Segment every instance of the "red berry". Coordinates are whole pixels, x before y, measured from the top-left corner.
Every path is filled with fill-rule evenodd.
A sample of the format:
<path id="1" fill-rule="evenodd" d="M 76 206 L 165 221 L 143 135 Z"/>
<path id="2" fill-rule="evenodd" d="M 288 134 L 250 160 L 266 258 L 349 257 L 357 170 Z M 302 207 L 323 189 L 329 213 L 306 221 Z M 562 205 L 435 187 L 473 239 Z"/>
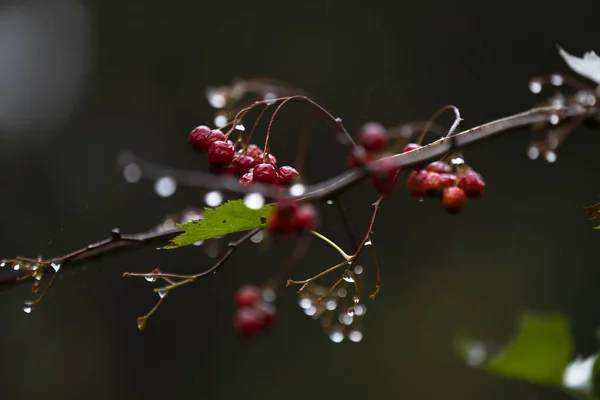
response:
<path id="1" fill-rule="evenodd" d="M 427 172 L 423 179 L 422 186 L 426 194 L 426 195 L 440 197 L 442 194 L 444 187 L 442 183 L 442 179 L 440 174 L 436 172 Z"/>
<path id="2" fill-rule="evenodd" d="M 297 209 L 292 219 L 293 225 L 296 230 L 301 231 L 314 230 L 318 223 L 317 215 L 316 211 L 313 206 L 307 205 L 303 205 Z"/>
<path id="3" fill-rule="evenodd" d="M 241 174 L 245 174 L 250 171 L 250 170 L 253 166 L 254 161 L 255 159 L 247 155 L 242 155 L 240 153 L 234 161 L 235 169 L 237 173 Z"/>
<path id="4" fill-rule="evenodd" d="M 211 165 L 218 166 L 225 166 L 231 163 L 235 156 L 235 150 L 234 146 L 230 143 L 223 141 L 214 141 L 210 147 L 208 153 L 208 160 Z"/>
<path id="5" fill-rule="evenodd" d="M 233 318 L 234 327 L 238 334 L 246 338 L 254 336 L 262 331 L 265 326 L 266 320 L 265 312 L 256 308 L 250 307 L 244 307 L 237 310 Z"/>
<path id="6" fill-rule="evenodd" d="M 264 314 L 264 323 L 265 327 L 267 327 L 272 324 L 276 316 L 276 310 L 275 306 L 271 303 L 266 302 L 262 301 L 264 302 L 259 302 L 255 307 Z"/>
<path id="7" fill-rule="evenodd" d="M 194 149 L 202 152 L 206 152 L 215 141 L 225 141 L 225 135 L 221 131 L 216 129 L 212 130 L 206 126 L 202 125 L 197 127 L 191 131 L 189 137 L 189 141 L 192 145 Z"/>
<path id="8" fill-rule="evenodd" d="M 280 184 L 285 184 L 299 177 L 300 175 L 296 169 L 290 166 L 283 166 L 281 167 L 280 167 L 277 173 L 278 177 L 277 182 Z"/>
<path id="9" fill-rule="evenodd" d="M 415 150 L 421 147 L 421 146 L 415 143 L 409 143 L 404 147 L 403 152 L 404 153 Z"/>
<path id="10" fill-rule="evenodd" d="M 423 181 L 427 173 L 425 170 L 416 170 L 411 172 L 407 181 L 407 187 L 410 194 L 416 197 L 422 198 L 426 195 L 425 190 L 423 186 Z"/>
<path id="11" fill-rule="evenodd" d="M 387 136 L 387 132 L 384 126 L 378 123 L 374 122 L 370 122 L 362 126 L 359 132 L 358 136 L 358 140 L 359 144 L 363 146 L 366 150 L 371 151 L 380 151 L 386 146 L 388 138 Z"/>
<path id="12" fill-rule="evenodd" d="M 457 179 L 456 175 L 448 173 L 440 173 L 441 182 L 443 187 L 455 186 Z"/>
<path id="13" fill-rule="evenodd" d="M 480 174 L 476 172 L 471 170 L 465 174 L 460 177 L 459 183 L 459 187 L 464 190 L 466 196 L 472 198 L 479 197 L 484 191 L 485 187 L 485 183 L 483 179 Z"/>
<path id="14" fill-rule="evenodd" d="M 253 181 L 253 172 L 248 172 L 239 178 L 239 181 L 238 179 L 239 184 L 246 186 L 246 185 L 250 185 Z"/>
<path id="15" fill-rule="evenodd" d="M 252 285 L 247 285 L 242 287 L 235 293 L 235 303 L 237 307 L 251 307 L 255 306 L 258 302 L 262 300 L 261 290 L 257 287 Z"/>
<path id="16" fill-rule="evenodd" d="M 247 155 L 255 159 L 262 159 L 263 152 L 261 148 L 258 146 L 254 144 L 250 144 L 247 149 L 246 154 Z"/>
<path id="17" fill-rule="evenodd" d="M 262 163 L 253 168 L 253 179 L 255 182 L 270 183 L 275 183 L 277 179 L 277 172 L 275 168 L 272 164 Z"/>
<path id="18" fill-rule="evenodd" d="M 465 192 L 460 187 L 452 186 L 444 188 L 442 199 L 442 204 L 446 211 L 452 214 L 458 213 L 462 207 L 465 203 L 467 199 Z"/>
<path id="19" fill-rule="evenodd" d="M 398 177 L 400 170 L 400 166 L 399 168 L 393 160 L 387 160 L 383 161 L 377 165 L 377 171 L 372 175 L 371 180 L 373 186 L 379 194 L 383 194 L 391 192 L 395 186 L 397 182 Z"/>
<path id="20" fill-rule="evenodd" d="M 439 174 L 446 173 L 450 173 L 451 169 L 450 165 L 444 162 L 440 161 L 435 161 L 431 163 L 426 167 L 427 172 L 428 171 L 435 172 L 441 173 Z"/>

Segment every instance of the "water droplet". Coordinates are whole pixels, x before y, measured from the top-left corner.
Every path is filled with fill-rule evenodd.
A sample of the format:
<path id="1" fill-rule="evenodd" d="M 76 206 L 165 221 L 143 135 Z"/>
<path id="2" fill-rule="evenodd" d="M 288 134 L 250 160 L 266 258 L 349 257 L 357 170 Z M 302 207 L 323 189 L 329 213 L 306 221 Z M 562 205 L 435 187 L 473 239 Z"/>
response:
<path id="1" fill-rule="evenodd" d="M 355 312 L 355 311 L 354 307 L 350 307 L 346 310 L 346 314 L 353 317 Z"/>
<path id="2" fill-rule="evenodd" d="M 193 243 L 194 246 L 201 246 L 204 242 L 204 240 L 200 240 L 198 241 Z"/>
<path id="3" fill-rule="evenodd" d="M 61 264 L 59 263 L 51 263 L 51 267 L 56 271 L 54 272 L 58 272 L 60 270 L 61 266 Z"/>
<path id="4" fill-rule="evenodd" d="M 558 74 L 554 74 L 550 76 L 550 81 L 552 85 L 556 86 L 560 86 L 563 84 L 564 80 L 562 76 Z"/>
<path id="5" fill-rule="evenodd" d="M 418 199 L 417 197 L 417 200 L 419 203 L 423 203 L 424 202 L 424 198 L 423 197 L 419 197 Z"/>
<path id="6" fill-rule="evenodd" d="M 357 316 L 361 316 L 365 314 L 367 309 L 366 305 L 362 304 L 359 304 L 355 306 L 355 315 Z"/>
<path id="7" fill-rule="evenodd" d="M 259 193 L 250 193 L 245 195 L 244 200 L 244 204 L 250 209 L 256 210 L 259 209 L 264 206 L 265 202 L 265 200 L 263 196 Z"/>
<path id="8" fill-rule="evenodd" d="M 333 205 L 334 203 L 334 201 L 332 200 L 327 200 L 326 204 L 327 203 L 329 205 Z"/>
<path id="9" fill-rule="evenodd" d="M 6 261 L 5 263 L 4 261 L 0 263 L 0 267 L 5 267 L 6 263 Z"/>
<path id="10" fill-rule="evenodd" d="M 157 291 L 157 292 L 160 298 L 164 298 L 166 296 L 167 292 L 166 290 L 161 290 Z"/>
<path id="11" fill-rule="evenodd" d="M 299 301 L 299 306 L 304 309 L 307 309 L 311 307 L 312 306 L 312 302 L 310 299 L 306 298 L 301 298 Z"/>
<path id="12" fill-rule="evenodd" d="M 21 266 L 19 265 L 21 264 L 16 263 L 18 264 L 14 264 L 13 269 L 15 270 L 19 270 Z"/>
<path id="13" fill-rule="evenodd" d="M 330 311 L 332 311 L 336 309 L 337 307 L 337 302 L 334 300 L 328 300 L 325 304 L 325 308 Z"/>
<path id="14" fill-rule="evenodd" d="M 347 314 L 344 314 L 340 315 L 339 319 L 342 324 L 347 325 L 351 325 L 354 319 L 353 316 L 346 313 Z"/>
<path id="15" fill-rule="evenodd" d="M 218 127 L 221 127 L 227 124 L 228 120 L 227 116 L 221 113 L 220 113 L 216 115 L 214 119 L 214 125 Z"/>
<path id="16" fill-rule="evenodd" d="M 209 103 L 213 108 L 217 108 L 218 109 L 223 108 L 226 104 L 226 96 L 223 90 L 213 89 L 207 91 L 207 99 Z"/>
<path id="17" fill-rule="evenodd" d="M 338 291 L 338 296 L 341 298 L 345 298 L 347 294 L 347 290 L 344 288 L 340 288 Z"/>
<path id="18" fill-rule="evenodd" d="M 28 305 L 24 305 L 23 307 L 23 311 L 27 314 L 30 314 L 32 311 L 32 307 Z"/>
<path id="19" fill-rule="evenodd" d="M 356 304 L 358 304 L 360 301 L 360 299 L 358 295 L 355 295 L 353 298 L 353 302 Z"/>
<path id="20" fill-rule="evenodd" d="M 456 165 L 461 165 L 465 163 L 464 159 L 461 157 L 456 157 L 451 159 L 451 164 Z"/>
<path id="21" fill-rule="evenodd" d="M 240 124 L 239 124 L 235 126 L 235 129 L 241 131 L 245 131 L 245 129 L 244 125 Z"/>
<path id="22" fill-rule="evenodd" d="M 529 147 L 527 151 L 527 155 L 530 159 L 534 160 L 538 158 L 539 156 L 539 150 L 537 146 L 532 145 L 532 146 Z"/>
<path id="23" fill-rule="evenodd" d="M 264 234 L 262 230 L 261 230 L 251 237 L 250 240 L 254 243 L 261 243 L 264 238 Z"/>
<path id="24" fill-rule="evenodd" d="M 176 183 L 174 179 L 170 177 L 161 177 L 155 182 L 154 189 L 157 194 L 162 197 L 168 197 L 174 194 L 176 190 Z"/>
<path id="25" fill-rule="evenodd" d="M 372 243 L 371 239 L 369 239 L 365 242 L 364 246 L 371 246 L 372 244 Z"/>
<path id="26" fill-rule="evenodd" d="M 141 179 L 142 175 L 142 171 L 140 167 L 136 164 L 134 163 L 130 163 L 124 167 L 123 172 L 123 176 L 126 182 L 131 183 L 135 183 L 139 181 Z"/>
<path id="27" fill-rule="evenodd" d="M 344 282 L 345 281 L 351 283 L 355 282 L 353 274 L 351 271 L 345 271 L 343 275 Z"/>
<path id="28" fill-rule="evenodd" d="M 357 343 L 363 340 L 363 334 L 361 331 L 357 330 L 353 330 L 349 332 L 348 337 L 350 341 Z"/>
<path id="29" fill-rule="evenodd" d="M 536 94 L 541 92 L 542 88 L 542 83 L 536 80 L 533 80 L 529 82 L 529 89 L 531 92 Z"/>
<path id="30" fill-rule="evenodd" d="M 156 281 L 156 277 L 152 275 L 149 275 L 145 276 L 145 279 L 149 282 L 154 282 Z"/>
<path id="31" fill-rule="evenodd" d="M 309 307 L 303 310 L 307 316 L 313 316 L 315 315 L 317 311 L 316 307 L 312 306 Z"/>
<path id="32" fill-rule="evenodd" d="M 302 184 L 295 184 L 291 186 L 289 190 L 291 195 L 296 197 L 304 194 L 306 190 L 306 187 Z"/>
<path id="33" fill-rule="evenodd" d="M 329 337 L 331 341 L 335 343 L 339 343 L 343 341 L 344 337 L 344 334 L 341 328 L 333 328 L 329 334 Z"/>
<path id="34" fill-rule="evenodd" d="M 551 114 L 549 118 L 549 122 L 553 125 L 557 125 L 560 121 L 560 117 L 556 114 Z"/>
<path id="35" fill-rule="evenodd" d="M 32 275 L 35 280 L 40 281 L 42 279 L 43 275 L 43 270 L 39 269 L 41 270 L 36 270 Z"/>
<path id="36" fill-rule="evenodd" d="M 204 198 L 205 203 L 210 207 L 216 207 L 222 203 L 223 199 L 221 192 L 217 191 L 213 191 L 206 193 L 206 194 Z"/>
<path id="37" fill-rule="evenodd" d="M 356 265 L 354 268 L 354 274 L 357 275 L 361 275 L 364 271 L 363 267 L 360 265 Z"/>
<path id="38" fill-rule="evenodd" d="M 549 163 L 553 163 L 557 160 L 557 156 L 555 152 L 550 150 L 546 151 L 546 152 L 544 156 L 547 162 Z"/>
<path id="39" fill-rule="evenodd" d="M 472 341 L 467 343 L 464 349 L 464 354 L 467 364 L 472 367 L 476 367 L 481 365 L 485 361 L 487 357 L 487 350 L 484 344 L 476 341 Z"/>
<path id="40" fill-rule="evenodd" d="M 270 101 L 268 100 L 273 100 L 277 98 L 276 94 L 271 92 L 269 92 L 265 94 L 263 98 L 266 101 L 268 101 L 267 105 L 271 105 L 275 103 L 274 101 Z"/>
<path id="41" fill-rule="evenodd" d="M 275 290 L 269 288 L 263 290 L 262 293 L 263 300 L 267 302 L 272 302 L 276 300 L 276 294 Z"/>

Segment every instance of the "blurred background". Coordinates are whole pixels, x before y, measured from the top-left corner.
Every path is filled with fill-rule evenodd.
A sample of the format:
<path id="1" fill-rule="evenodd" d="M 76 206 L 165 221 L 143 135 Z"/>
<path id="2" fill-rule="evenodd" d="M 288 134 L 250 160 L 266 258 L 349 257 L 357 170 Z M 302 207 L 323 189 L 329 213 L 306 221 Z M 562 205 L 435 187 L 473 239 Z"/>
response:
<path id="1" fill-rule="evenodd" d="M 468 127 L 528 109 L 545 97 L 527 91 L 531 76 L 556 72 L 572 74 L 557 52 L 556 43 L 578 56 L 589 50 L 600 51 L 600 3 L 592 0 L 559 4 L 515 1 L 410 2 L 339 0 L 292 2 L 248 0 L 243 2 L 84 0 L 6 0 L 0 3 L 0 168 L 2 219 L 0 256 L 56 256 L 106 237 L 114 226 L 130 234 L 153 227 L 168 214 L 190 206 L 203 207 L 203 193 L 181 187 L 170 197 L 157 196 L 152 182 L 126 183 L 115 160 L 126 149 L 148 160 L 177 167 L 206 169 L 206 159 L 190 150 L 186 136 L 195 125 L 212 123 L 214 113 L 203 92 L 209 86 L 229 84 L 233 78 L 269 77 L 287 81 L 307 91 L 355 132 L 361 124 L 374 120 L 389 126 L 429 118 L 441 105 L 457 104 Z M 171 272 L 192 273 L 214 263 L 201 246 L 165 252 L 147 248 L 93 262 L 72 271 L 62 271 L 47 297 L 30 315 L 23 312 L 23 301 L 33 298 L 28 284 L 0 293 L 0 384 L 3 399 L 227 399 L 239 397 L 269 399 L 343 398 L 562 399 L 564 394 L 525 383 L 506 381 L 466 367 L 453 353 L 452 340 L 461 331 L 502 343 L 515 328 L 514 319 L 524 309 L 565 312 L 573 318 L 578 352 L 585 355 L 598 350 L 593 331 L 600 325 L 597 252 L 600 236 L 582 208 L 599 200 L 598 132 L 580 127 L 560 149 L 556 163 L 527 159 L 525 150 L 533 135 L 526 129 L 501 135 L 465 150 L 466 160 L 486 178 L 485 197 L 467 204 L 460 217 L 447 215 L 437 201 L 416 202 L 401 185 L 382 209 L 375 236 L 383 276 L 382 289 L 376 301 L 367 303 L 363 341 L 334 343 L 299 306 L 294 288 L 279 288 L 277 325 L 250 344 L 237 341 L 232 327 L 233 295 L 241 284 L 261 284 L 282 268 L 292 245 L 252 244 L 242 249 L 218 275 L 174 293 L 140 333 L 134 320 L 152 307 L 157 297 L 144 279 L 120 278 L 124 271 L 146 272 L 156 268 Z M 313 183 L 345 170 L 345 155 L 325 133 L 311 142 L 306 178 Z M 273 147 L 280 162 L 292 164 L 304 109 L 295 104 L 275 127 Z M 363 234 L 375 195 L 365 185 L 342 197 L 356 231 Z M 302 279 L 337 262 L 336 252 L 316 241 L 292 278 Z M 348 249 L 345 232 L 333 207 L 322 206 L 323 232 Z M 372 260 L 364 258 L 365 280 L 372 285 L 375 273 Z"/>

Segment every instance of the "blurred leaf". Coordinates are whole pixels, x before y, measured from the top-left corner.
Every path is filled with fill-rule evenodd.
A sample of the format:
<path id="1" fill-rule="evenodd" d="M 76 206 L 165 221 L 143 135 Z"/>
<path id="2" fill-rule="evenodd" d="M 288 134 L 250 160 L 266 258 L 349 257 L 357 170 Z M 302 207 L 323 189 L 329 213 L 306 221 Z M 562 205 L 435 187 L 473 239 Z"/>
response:
<path id="1" fill-rule="evenodd" d="M 234 200 L 223 204 L 213 209 L 206 208 L 204 219 L 194 220 L 187 223 L 178 225 L 184 232 L 170 241 L 168 245 L 163 248 L 168 249 L 172 249 L 189 245 L 199 241 L 221 236 L 232 233 L 250 230 L 256 228 L 262 228 L 266 227 L 267 219 L 274 206 L 264 206 L 258 209 L 251 209 L 246 206 L 242 200 Z"/>
<path id="2" fill-rule="evenodd" d="M 524 313 L 519 318 L 518 331 L 512 339 L 503 349 L 491 356 L 487 354 L 489 350 L 478 341 L 470 339 L 462 338 L 457 342 L 457 349 L 468 364 L 482 368 L 494 374 L 508 378 L 524 380 L 534 383 L 558 386 L 562 386 L 563 374 L 573 355 L 573 340 L 568 319 L 560 314 L 542 314 Z"/>
<path id="3" fill-rule="evenodd" d="M 590 218 L 594 221 L 598 223 L 600 223 L 600 202 L 597 203 L 593 205 L 584 207 L 585 210 Z M 600 226 L 596 226 L 595 229 L 600 229 Z"/>

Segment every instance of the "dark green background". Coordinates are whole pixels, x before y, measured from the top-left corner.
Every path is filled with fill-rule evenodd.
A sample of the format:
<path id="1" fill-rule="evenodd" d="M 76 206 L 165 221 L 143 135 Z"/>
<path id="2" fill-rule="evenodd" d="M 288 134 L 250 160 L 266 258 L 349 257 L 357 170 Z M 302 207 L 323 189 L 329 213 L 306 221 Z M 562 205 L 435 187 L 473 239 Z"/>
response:
<path id="1" fill-rule="evenodd" d="M 279 321 L 272 331 L 247 346 L 237 341 L 231 326 L 233 293 L 242 284 L 263 282 L 282 266 L 291 246 L 266 249 L 253 245 L 243 249 L 219 275 L 173 294 L 142 334 L 135 328 L 135 318 L 152 306 L 156 298 L 146 281 L 119 277 L 123 271 L 148 271 L 157 267 L 167 271 L 189 272 L 205 268 L 211 262 L 199 248 L 163 252 L 147 249 L 88 264 L 84 270 L 62 273 L 45 301 L 29 315 L 22 313 L 22 302 L 32 297 L 26 286 L 0 294 L 0 388 L 3 399 L 235 399 L 377 398 L 460 399 L 562 399 L 563 394 L 522 383 L 505 381 L 465 367 L 451 351 L 454 334 L 465 331 L 502 342 L 514 328 L 514 318 L 523 308 L 566 312 L 573 318 L 579 353 L 596 351 L 594 330 L 598 324 L 598 249 L 600 238 L 582 207 L 596 201 L 600 188 L 598 159 L 599 133 L 581 127 L 561 148 L 556 164 L 528 160 L 524 153 L 532 135 L 527 129 L 502 135 L 467 149 L 466 157 L 488 182 L 484 198 L 469 203 L 460 217 L 447 216 L 435 200 L 419 204 L 400 188 L 382 209 L 376 237 L 383 273 L 383 287 L 377 301 L 368 303 L 364 342 L 333 344 L 296 304 L 294 289 L 283 290 L 278 300 Z M 427 118 L 448 102 L 459 106 L 467 127 L 528 109 L 541 98 L 526 90 L 529 77 L 555 71 L 571 73 L 556 51 L 557 42 L 576 55 L 594 49 L 600 51 L 599 2 L 363 1 L 163 1 L 91 0 L 83 2 L 90 23 L 92 59 L 84 90 L 69 118 L 49 134 L 35 120 L 25 121 L 29 135 L 19 139 L 0 138 L 1 199 L 2 213 L 0 255 L 56 255 L 105 237 L 115 225 L 129 233 L 154 226 L 164 215 L 189 205 L 202 206 L 202 195 L 186 188 L 167 200 L 154 195 L 151 182 L 128 185 L 115 167 L 116 155 L 126 148 L 147 159 L 176 166 L 205 168 L 205 160 L 188 148 L 188 129 L 213 118 L 203 93 L 205 86 L 226 84 L 234 77 L 272 77 L 289 81 L 311 93 L 352 131 L 371 119 L 390 125 Z M 307 178 L 313 183 L 344 170 L 344 155 L 331 141 L 312 142 Z M 374 196 L 365 186 L 344 197 L 358 231 L 365 229 Z M 299 278 L 337 262 L 334 251 L 317 242 L 294 276 Z M 298 120 L 278 125 L 274 144 L 279 160 L 292 162 Z M 322 207 L 324 231 L 345 246 L 345 235 L 332 208 Z M 30 4 L 50 9 L 74 2 L 47 0 Z M 34 66 L 37 74 L 47 74 L 43 59 Z M 371 283 L 374 271 L 372 263 L 364 263 Z"/>

